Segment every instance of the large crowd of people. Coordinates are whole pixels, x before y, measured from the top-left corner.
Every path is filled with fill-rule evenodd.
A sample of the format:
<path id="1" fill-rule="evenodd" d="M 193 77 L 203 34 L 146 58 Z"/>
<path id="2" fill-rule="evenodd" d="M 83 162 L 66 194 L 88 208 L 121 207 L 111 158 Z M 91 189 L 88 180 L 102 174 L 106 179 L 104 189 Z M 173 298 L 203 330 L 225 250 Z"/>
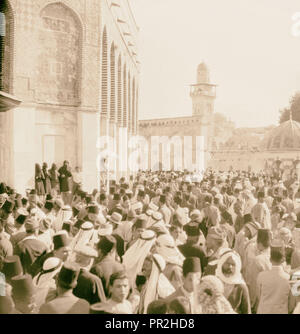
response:
<path id="1" fill-rule="evenodd" d="M 202 174 L 179 171 L 139 172 L 127 180 L 123 177 L 89 193 L 81 189 L 80 173 L 76 168 L 75 181 L 67 162 L 58 171 L 54 164 L 49 171 L 47 165 L 36 165 L 35 186 L 24 197 L 5 184 L 0 184 L 0 273 L 0 314 L 84 314 L 88 313 L 107 314 L 275 314 L 300 313 L 300 306 L 297 287 L 300 283 L 300 191 L 299 182 L 296 178 L 282 181 L 279 175 L 241 171 L 226 172 L 209 170 Z M 69 180 L 72 176 L 75 186 L 70 187 Z"/>

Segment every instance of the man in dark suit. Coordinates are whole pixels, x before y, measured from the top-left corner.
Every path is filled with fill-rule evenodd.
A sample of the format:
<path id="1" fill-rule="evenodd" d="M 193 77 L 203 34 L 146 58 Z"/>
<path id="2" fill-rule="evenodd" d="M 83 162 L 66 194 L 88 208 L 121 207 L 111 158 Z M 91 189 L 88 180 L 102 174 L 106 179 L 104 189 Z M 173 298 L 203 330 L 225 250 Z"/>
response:
<path id="1" fill-rule="evenodd" d="M 106 297 L 104 291 L 101 279 L 97 276 L 89 272 L 95 258 L 97 258 L 98 254 L 96 250 L 89 246 L 82 246 L 76 250 L 76 262 L 80 267 L 80 272 L 78 278 L 77 285 L 73 292 L 76 297 L 84 299 L 89 302 L 90 305 L 97 303 L 106 301 Z"/>
<path id="2" fill-rule="evenodd" d="M 178 248 L 180 251 L 186 258 L 191 257 L 198 257 L 200 261 L 201 269 L 203 273 L 207 264 L 207 259 L 204 251 L 202 247 L 204 247 L 199 245 L 200 240 L 201 232 L 198 225 L 194 226 L 190 225 L 185 228 L 185 232 L 186 232 L 188 238 L 186 243 L 182 245 L 179 245 Z"/>
<path id="3" fill-rule="evenodd" d="M 58 170 L 59 175 L 60 189 L 62 196 L 63 199 L 65 204 L 71 204 L 72 193 L 71 192 L 72 187 L 70 183 L 70 182 L 72 175 L 72 174 L 70 170 L 69 163 L 68 161 L 64 161 L 64 165 Z"/>
<path id="4" fill-rule="evenodd" d="M 39 224 L 37 220 L 33 219 L 28 219 L 25 224 L 26 236 L 16 245 L 15 254 L 19 256 L 25 273 L 31 273 L 30 270 L 31 266 L 36 260 L 39 257 L 47 252 L 47 246 L 41 241 L 37 239 L 38 230 L 39 228 Z"/>
<path id="5" fill-rule="evenodd" d="M 176 290 L 172 295 L 168 296 L 165 300 L 167 303 L 171 303 L 175 299 L 182 296 L 185 300 L 187 305 L 189 305 L 189 314 L 194 314 L 198 311 L 197 304 L 197 298 L 195 288 L 200 284 L 201 274 L 201 270 L 200 261 L 198 257 L 189 257 L 184 260 L 183 266 L 183 274 L 184 280 L 183 285 Z"/>
<path id="6" fill-rule="evenodd" d="M 109 279 L 112 274 L 120 271 L 124 271 L 125 267 L 119 262 L 115 261 L 116 249 L 116 239 L 112 236 L 104 236 L 99 242 L 97 246 L 98 252 L 98 258 L 97 264 L 92 267 L 91 272 L 99 277 L 102 281 L 103 287 L 106 295 L 108 298 L 109 290 L 108 292 L 109 284 Z"/>

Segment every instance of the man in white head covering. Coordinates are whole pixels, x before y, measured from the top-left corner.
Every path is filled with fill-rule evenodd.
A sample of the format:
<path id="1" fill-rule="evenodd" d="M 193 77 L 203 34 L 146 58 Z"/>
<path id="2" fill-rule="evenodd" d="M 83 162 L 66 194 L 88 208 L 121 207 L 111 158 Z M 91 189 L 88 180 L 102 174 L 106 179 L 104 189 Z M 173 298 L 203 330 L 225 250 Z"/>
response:
<path id="1" fill-rule="evenodd" d="M 51 219 L 49 218 L 45 218 L 40 221 L 39 235 L 37 237 L 40 241 L 44 242 L 47 247 L 47 252 L 48 252 L 52 251 L 53 247 L 53 237 L 55 233 L 51 227 Z"/>
<path id="2" fill-rule="evenodd" d="M 153 231 L 148 230 L 143 232 L 139 239 L 126 251 L 123 257 L 123 264 L 129 276 L 131 287 L 135 287 L 135 282 L 137 274 L 141 272 L 143 264 L 145 260 L 151 249 L 155 243 L 156 236 Z"/>
<path id="3" fill-rule="evenodd" d="M 244 209 L 243 214 L 251 214 L 251 211 L 253 207 L 254 207 L 257 202 L 257 201 L 254 197 L 253 193 L 248 189 L 247 189 L 243 191 L 244 203 Z"/>
<path id="4" fill-rule="evenodd" d="M 76 249 L 87 244 L 94 245 L 98 238 L 97 232 L 94 228 L 94 226 L 91 222 L 85 221 L 81 226 L 79 231 L 72 241 L 70 245 L 71 249 L 75 251 L 76 251 Z"/>
<path id="5" fill-rule="evenodd" d="M 71 219 L 73 214 L 72 212 L 72 208 L 69 206 L 65 206 L 60 209 L 59 210 L 57 214 L 57 218 L 55 219 L 53 223 L 53 227 L 52 227 L 55 232 L 57 232 L 61 230 L 64 222 L 69 220 Z M 62 202 L 58 200 L 56 200 L 55 203 L 57 206 L 58 208 L 62 203 Z"/>
<path id="6" fill-rule="evenodd" d="M 164 234 L 157 238 L 156 243 L 156 253 L 162 256 L 166 262 L 166 266 L 163 272 L 175 289 L 182 285 L 182 268 L 184 257 L 177 247 L 176 247 L 174 239 L 170 235 Z"/>
<path id="7" fill-rule="evenodd" d="M 46 299 L 47 296 L 50 290 L 56 290 L 55 276 L 57 275 L 60 270 L 63 263 L 59 258 L 54 257 L 50 257 L 44 262 L 42 271 L 36 276 L 34 277 L 33 282 L 36 287 L 36 293 L 35 295 L 36 299 L 35 299 L 38 309 L 41 305 L 45 303 Z"/>
<path id="8" fill-rule="evenodd" d="M 230 249 L 223 249 L 217 267 L 216 272 L 216 276 L 223 282 L 224 286 L 224 295 L 231 305 L 234 311 L 240 314 L 251 314 L 251 307 L 249 293 L 248 288 L 242 276 L 241 271 L 242 266 L 240 256 L 236 252 L 229 248 Z"/>
<path id="9" fill-rule="evenodd" d="M 147 267 L 144 262 L 143 265 L 142 270 L 147 280 L 141 291 L 140 300 L 138 311 L 139 314 L 147 314 L 148 305 L 155 300 L 159 298 L 166 298 L 176 291 L 175 289 L 163 273 L 166 263 L 162 256 L 158 254 L 154 254 L 147 257 L 145 262 L 148 262 Z"/>

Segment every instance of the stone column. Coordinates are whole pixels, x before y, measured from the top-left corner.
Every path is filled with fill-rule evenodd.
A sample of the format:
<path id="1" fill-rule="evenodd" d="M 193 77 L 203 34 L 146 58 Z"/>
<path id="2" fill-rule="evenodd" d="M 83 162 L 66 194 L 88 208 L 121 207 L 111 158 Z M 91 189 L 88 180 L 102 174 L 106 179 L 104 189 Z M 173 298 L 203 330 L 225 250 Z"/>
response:
<path id="1" fill-rule="evenodd" d="M 99 113 L 95 112 L 88 112 L 80 111 L 78 114 L 78 154 L 79 164 L 82 169 L 83 182 L 82 185 L 83 190 L 90 192 L 94 189 L 99 189 L 100 183 L 99 160 L 99 151 L 97 142 L 99 137 L 100 120 Z"/>
<path id="2" fill-rule="evenodd" d="M 35 108 L 23 106 L 20 106 L 8 112 L 8 126 L 11 139 L 9 140 L 12 146 L 11 152 L 12 154 L 12 163 L 9 167 L 10 172 L 9 179 L 12 186 L 20 193 L 25 194 L 26 189 L 35 187 L 34 177 L 35 173 L 35 163 L 40 163 L 35 157 L 36 146 L 35 137 Z"/>

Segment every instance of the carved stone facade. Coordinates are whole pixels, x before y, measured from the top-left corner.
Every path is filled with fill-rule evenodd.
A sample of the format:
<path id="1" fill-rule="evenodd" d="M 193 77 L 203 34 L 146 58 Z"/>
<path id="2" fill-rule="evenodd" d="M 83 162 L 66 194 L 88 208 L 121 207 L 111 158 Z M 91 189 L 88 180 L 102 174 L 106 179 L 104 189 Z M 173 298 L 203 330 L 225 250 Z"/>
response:
<path id="1" fill-rule="evenodd" d="M 1 90 L 13 95 L 22 101 L 21 105 L 0 116 L 1 135 L 0 140 L 0 181 L 4 180 L 20 192 L 24 192 L 26 188 L 34 186 L 34 164 L 46 162 L 61 165 L 65 159 L 70 161 L 71 167 L 80 166 L 83 172 L 83 187 L 89 191 L 99 186 L 100 174 L 97 163 L 102 147 L 100 136 L 110 135 L 117 142 L 120 127 L 124 137 L 136 130 L 138 108 L 139 66 L 137 55 L 137 27 L 127 0 L 63 0 L 59 1 L 41 0 L 3 0 L 0 7 L 0 15 L 4 16 L 5 26 L 0 27 L 1 43 Z"/>

